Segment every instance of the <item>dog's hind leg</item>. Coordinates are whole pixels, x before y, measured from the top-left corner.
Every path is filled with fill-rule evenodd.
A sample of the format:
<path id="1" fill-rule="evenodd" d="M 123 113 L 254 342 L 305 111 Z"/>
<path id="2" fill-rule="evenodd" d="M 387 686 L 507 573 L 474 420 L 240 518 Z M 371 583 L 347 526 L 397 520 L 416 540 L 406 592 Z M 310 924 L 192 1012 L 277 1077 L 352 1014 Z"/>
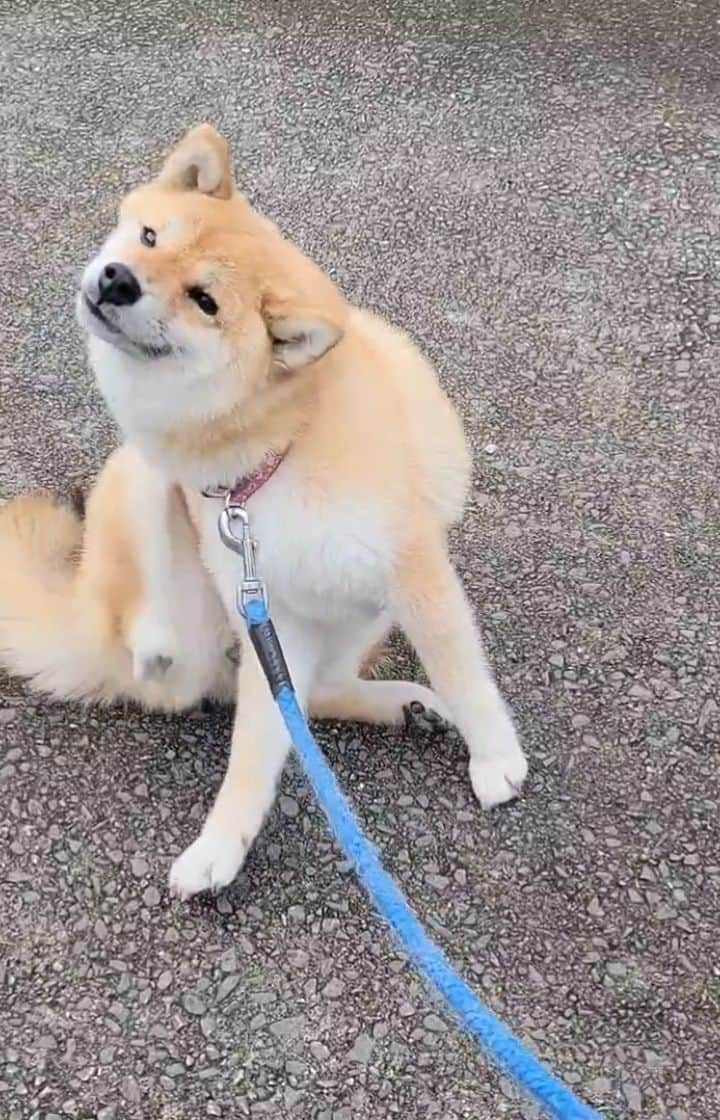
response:
<path id="1" fill-rule="evenodd" d="M 398 566 L 393 591 L 396 617 L 414 646 L 433 685 L 445 702 L 470 751 L 470 776 L 474 791 L 484 808 L 488 808 L 511 799 L 518 793 L 526 775 L 527 765 L 511 719 L 486 660 L 480 637 L 473 620 L 470 607 L 447 553 L 445 542 L 440 532 L 429 529 L 405 551 Z"/>
<path id="2" fill-rule="evenodd" d="M 402 725 L 411 713 L 417 713 L 421 709 L 435 713 L 443 720 L 450 720 L 450 713 L 440 698 L 430 689 L 411 681 L 362 679 L 359 674 L 369 650 L 379 645 L 390 626 L 390 616 L 384 613 L 353 628 L 344 625 L 333 630 L 328 636 L 323 659 L 310 695 L 309 710 L 311 716 L 320 719 L 333 719 L 393 725 Z"/>
<path id="3" fill-rule="evenodd" d="M 344 720 L 393 725 L 402 725 L 414 714 L 422 711 L 433 712 L 443 721 L 452 721 L 450 711 L 436 693 L 418 683 L 400 680 L 368 680 L 357 678 L 342 682 L 316 684 L 311 694 L 309 707 L 310 715 L 315 718 Z"/>

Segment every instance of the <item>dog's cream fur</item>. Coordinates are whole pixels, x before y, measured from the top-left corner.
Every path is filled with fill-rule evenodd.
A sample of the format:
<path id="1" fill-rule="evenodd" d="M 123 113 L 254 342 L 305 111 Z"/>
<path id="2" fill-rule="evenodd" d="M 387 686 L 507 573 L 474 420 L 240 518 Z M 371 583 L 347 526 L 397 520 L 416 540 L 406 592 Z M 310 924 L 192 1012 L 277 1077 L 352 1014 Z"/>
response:
<path id="1" fill-rule="evenodd" d="M 289 451 L 279 470 L 248 503 L 261 573 L 269 586 L 273 616 L 300 699 L 316 715 L 397 723 L 414 700 L 455 722 L 469 744 L 471 785 L 485 808 L 512 798 L 528 769 L 507 710 L 492 678 L 465 596 L 448 558 L 446 530 L 461 514 L 469 478 L 469 458 L 460 423 L 433 371 L 408 337 L 371 314 L 349 306 L 326 276 L 251 208 L 234 187 L 227 145 L 211 128 L 201 125 L 174 150 L 157 180 L 126 198 L 117 229 L 85 272 L 77 308 L 99 385 L 128 442 L 106 467 L 90 502 L 82 559 L 72 562 L 81 534 L 69 514 L 45 498 L 23 499 L 4 508 L 0 525 L 0 653 L 6 664 L 57 695 L 131 696 L 151 705 L 175 707 L 227 689 L 228 619 L 243 645 L 237 680 L 237 708 L 228 773 L 199 836 L 172 866 L 170 887 L 182 898 L 232 881 L 268 810 L 290 744 L 234 604 L 242 565 L 217 537 L 220 502 L 201 497 L 201 489 L 253 472 L 270 451 Z M 416 648 L 437 693 L 410 682 L 361 680 L 360 662 L 394 622 L 402 627 Z M 143 293 L 136 303 L 95 310 L 103 268 L 119 262 L 133 271 Z M 218 313 L 209 315 L 196 302 L 198 288 L 212 295 Z"/>
<path id="2" fill-rule="evenodd" d="M 180 487 L 169 487 L 129 444 L 112 454 L 89 497 L 84 525 L 77 512 L 46 493 L 16 499 L 0 508 L 0 663 L 54 697 L 106 702 L 127 698 L 150 708 L 172 711 L 189 707 L 205 697 L 232 699 L 234 668 L 230 660 L 235 640 L 213 583 L 199 557 L 197 535 L 189 519 Z"/>

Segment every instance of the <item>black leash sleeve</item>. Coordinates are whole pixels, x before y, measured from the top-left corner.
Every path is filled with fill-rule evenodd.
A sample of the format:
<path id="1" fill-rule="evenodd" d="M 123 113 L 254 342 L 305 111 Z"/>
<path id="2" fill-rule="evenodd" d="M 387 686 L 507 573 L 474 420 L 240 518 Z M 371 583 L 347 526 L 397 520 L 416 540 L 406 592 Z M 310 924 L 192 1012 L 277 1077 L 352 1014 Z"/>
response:
<path id="1" fill-rule="evenodd" d="M 274 699 L 283 687 L 293 688 L 291 677 L 272 621 L 268 619 L 263 622 L 251 625 L 248 630 L 262 668 L 265 674 Z"/>

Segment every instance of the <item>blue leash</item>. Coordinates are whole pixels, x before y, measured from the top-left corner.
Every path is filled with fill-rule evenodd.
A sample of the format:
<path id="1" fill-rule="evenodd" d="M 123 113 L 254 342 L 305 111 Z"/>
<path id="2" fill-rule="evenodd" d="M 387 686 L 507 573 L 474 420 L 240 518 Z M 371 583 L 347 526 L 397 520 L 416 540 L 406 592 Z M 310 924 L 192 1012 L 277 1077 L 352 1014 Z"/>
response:
<path id="1" fill-rule="evenodd" d="M 218 526 L 222 542 L 243 559 L 244 576 L 237 590 L 237 608 L 246 621 L 250 637 L 267 680 L 307 776 L 343 851 L 354 865 L 358 875 L 380 915 L 392 928 L 398 941 L 424 979 L 432 981 L 466 1030 L 476 1038 L 485 1054 L 512 1077 L 525 1092 L 533 1097 L 556 1120 L 600 1120 L 600 1115 L 575 1097 L 485 1006 L 455 970 L 428 935 L 395 882 L 383 866 L 376 850 L 365 836 L 311 732 L 296 695 L 284 656 L 268 611 L 265 586 L 255 569 L 255 546 L 245 508 L 229 490 Z"/>
<path id="2" fill-rule="evenodd" d="M 239 604 L 246 619 L 250 635 L 287 728 L 315 794 L 343 851 L 352 862 L 361 881 L 379 913 L 392 928 L 401 947 L 412 960 L 421 976 L 432 981 L 466 1030 L 473 1035 L 486 1055 L 505 1071 L 556 1120 L 600 1120 L 599 1114 L 581 1101 L 528 1050 L 483 1003 L 453 968 L 441 950 L 431 939 L 409 905 L 395 881 L 384 868 L 375 847 L 368 841 L 313 736 L 297 699 L 267 607 L 263 589 L 259 598 L 242 597 Z"/>

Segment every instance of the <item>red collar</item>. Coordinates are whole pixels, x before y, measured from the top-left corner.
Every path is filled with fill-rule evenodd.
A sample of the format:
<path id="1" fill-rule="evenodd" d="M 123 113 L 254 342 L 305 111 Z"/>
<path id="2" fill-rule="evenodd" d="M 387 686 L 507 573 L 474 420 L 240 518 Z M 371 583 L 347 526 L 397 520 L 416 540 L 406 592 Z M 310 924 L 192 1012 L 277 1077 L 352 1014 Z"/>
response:
<path id="1" fill-rule="evenodd" d="M 211 498 L 224 498 L 227 505 L 244 507 L 249 500 L 274 474 L 283 461 L 287 453 L 287 450 L 280 453 L 272 452 L 262 461 L 256 471 L 235 481 L 231 486 L 220 485 L 203 489 L 203 496 Z"/>

